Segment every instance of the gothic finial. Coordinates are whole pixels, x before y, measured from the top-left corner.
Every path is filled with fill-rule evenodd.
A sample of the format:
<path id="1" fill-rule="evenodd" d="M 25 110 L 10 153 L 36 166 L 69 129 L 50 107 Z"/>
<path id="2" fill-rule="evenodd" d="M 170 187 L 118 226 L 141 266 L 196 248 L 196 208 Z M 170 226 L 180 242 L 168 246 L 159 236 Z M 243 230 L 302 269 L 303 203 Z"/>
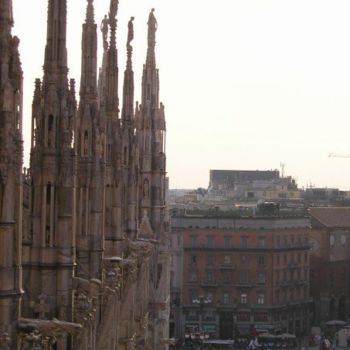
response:
<path id="1" fill-rule="evenodd" d="M 94 23 L 94 11 L 93 0 L 87 0 L 88 4 L 87 6 L 86 19 L 86 23 Z"/>
<path id="2" fill-rule="evenodd" d="M 108 23 L 110 27 L 110 48 L 115 49 L 116 49 L 116 32 L 117 22 L 116 18 L 118 10 L 119 2 L 119 0 L 111 0 L 110 2 L 110 6 Z"/>
<path id="3" fill-rule="evenodd" d="M 110 8 L 109 15 L 110 25 L 112 25 L 113 19 L 114 21 L 117 15 L 118 10 L 119 0 L 111 0 L 110 4 Z"/>

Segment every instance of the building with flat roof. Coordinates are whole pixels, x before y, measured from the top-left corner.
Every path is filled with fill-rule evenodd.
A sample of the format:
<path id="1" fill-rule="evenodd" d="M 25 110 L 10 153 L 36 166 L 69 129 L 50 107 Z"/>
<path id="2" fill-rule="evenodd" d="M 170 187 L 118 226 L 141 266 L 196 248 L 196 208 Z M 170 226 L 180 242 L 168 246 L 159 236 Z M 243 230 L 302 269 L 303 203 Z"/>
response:
<path id="1" fill-rule="evenodd" d="M 310 259 L 310 294 L 314 301 L 314 306 L 315 310 L 313 323 L 317 325 L 324 325 L 327 321 L 336 319 L 344 321 L 350 319 L 350 214 L 350 207 L 321 207 L 309 209 L 312 227 L 310 239 L 311 248 Z"/>
<path id="2" fill-rule="evenodd" d="M 173 314 L 182 319 L 174 321 L 177 325 L 177 337 L 183 337 L 186 332 L 202 331 L 209 334 L 213 338 L 227 339 L 239 334 L 249 334 L 252 330 L 259 331 L 266 330 L 277 333 L 286 332 L 305 335 L 309 328 L 310 311 L 309 284 L 309 247 L 310 219 L 303 217 L 294 218 L 272 217 L 250 218 L 190 217 L 182 216 L 172 218 L 172 240 L 176 245 L 177 257 L 172 265 L 173 281 L 180 281 L 176 273 L 181 273 L 181 285 L 176 287 L 178 301 L 171 306 L 177 310 Z M 180 248 L 177 243 L 182 243 Z"/>

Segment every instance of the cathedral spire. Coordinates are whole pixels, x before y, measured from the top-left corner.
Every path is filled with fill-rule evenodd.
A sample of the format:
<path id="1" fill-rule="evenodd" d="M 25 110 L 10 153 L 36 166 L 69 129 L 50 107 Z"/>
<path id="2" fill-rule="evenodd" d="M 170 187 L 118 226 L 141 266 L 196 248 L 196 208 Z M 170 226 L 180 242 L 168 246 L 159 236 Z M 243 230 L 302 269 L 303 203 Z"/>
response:
<path id="1" fill-rule="evenodd" d="M 152 108 L 150 109 L 158 108 L 159 104 L 159 83 L 158 70 L 156 66 L 155 48 L 156 42 L 156 33 L 158 25 L 154 13 L 153 7 L 150 13 L 147 24 L 148 24 L 148 45 L 147 52 L 146 63 L 143 68 L 142 85 L 142 107 L 145 108 Z M 150 110 L 148 114 L 150 118 Z"/>
<path id="2" fill-rule="evenodd" d="M 127 50 L 127 60 L 126 69 L 124 75 L 123 98 L 122 119 L 123 123 L 130 122 L 133 117 L 134 92 L 134 74 L 132 68 L 132 54 L 133 48 L 131 44 L 134 37 L 133 23 L 134 17 L 131 18 L 128 23 L 128 27 Z"/>
<path id="3" fill-rule="evenodd" d="M 116 44 L 116 36 L 117 20 L 116 18 L 118 10 L 119 0 L 110 0 L 110 7 L 108 19 L 108 22 L 110 30 L 109 46 L 107 51 L 106 76 L 106 112 L 111 115 L 118 115 L 119 104 L 118 91 L 118 54 Z"/>
<path id="4" fill-rule="evenodd" d="M 67 15 L 67 0 L 49 0 L 48 6 L 47 29 L 47 39 L 45 51 L 45 60 L 44 67 L 45 79 L 50 76 L 50 80 L 56 76 L 56 74 L 67 76 L 68 71 L 67 64 L 66 33 Z"/>
<path id="5" fill-rule="evenodd" d="M 12 4 L 12 0 L 2 0 L 0 3 L 0 33 L 9 33 L 11 32 L 11 28 L 13 25 L 13 19 Z"/>
<path id="6" fill-rule="evenodd" d="M 95 98 L 97 94 L 97 26 L 94 20 L 94 11 L 93 0 L 88 0 L 88 3 L 86 13 L 86 19 L 83 25 L 82 44 L 82 53 L 81 74 L 80 95 L 83 99 L 90 95 Z"/>

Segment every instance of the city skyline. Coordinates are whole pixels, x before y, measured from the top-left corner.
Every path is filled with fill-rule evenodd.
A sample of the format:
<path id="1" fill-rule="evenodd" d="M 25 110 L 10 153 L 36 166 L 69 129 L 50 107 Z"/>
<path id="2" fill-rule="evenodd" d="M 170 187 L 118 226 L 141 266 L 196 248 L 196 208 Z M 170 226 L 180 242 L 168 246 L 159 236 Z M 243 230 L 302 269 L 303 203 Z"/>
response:
<path id="1" fill-rule="evenodd" d="M 287 1 L 267 0 L 263 2 L 256 0 L 221 1 L 214 7 L 210 1 L 193 0 L 189 3 L 181 0 L 175 3 L 168 0 L 125 1 L 120 0 L 118 30 L 119 66 L 119 93 L 121 94 L 122 75 L 125 68 L 125 49 L 128 18 L 135 15 L 135 73 L 136 99 L 140 98 L 140 83 L 141 69 L 146 53 L 147 18 L 150 8 L 155 7 L 159 26 L 156 49 L 161 81 L 161 91 L 167 119 L 167 165 L 171 188 L 208 187 L 210 169 L 237 169 L 260 170 L 280 168 L 280 162 L 286 163 L 285 174 L 296 177 L 300 187 L 308 184 L 349 189 L 350 159 L 328 158 L 329 153 L 350 153 L 348 132 L 350 109 L 350 45 L 346 45 L 350 30 L 347 15 L 350 11 L 350 4 L 346 1 Z M 45 39 L 47 6 L 40 0 L 33 0 L 29 3 L 18 0 L 14 0 L 15 34 L 19 36 L 21 57 L 24 73 L 24 113 L 25 165 L 29 160 L 31 107 L 35 78 L 42 76 L 43 53 Z M 68 3 L 68 52 L 70 77 L 75 78 L 79 87 L 81 27 L 85 16 L 86 0 L 77 0 Z M 96 22 L 100 23 L 109 6 L 109 0 L 97 0 L 96 5 Z M 28 17 L 27 13 L 35 13 L 35 19 Z M 101 60 L 101 47 L 98 55 Z"/>

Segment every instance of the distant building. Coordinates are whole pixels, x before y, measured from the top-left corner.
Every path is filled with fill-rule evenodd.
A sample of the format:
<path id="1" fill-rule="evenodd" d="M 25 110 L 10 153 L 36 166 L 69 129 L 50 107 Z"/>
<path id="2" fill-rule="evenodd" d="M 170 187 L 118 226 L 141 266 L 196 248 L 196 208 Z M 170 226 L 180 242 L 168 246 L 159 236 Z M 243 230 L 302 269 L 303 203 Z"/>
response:
<path id="1" fill-rule="evenodd" d="M 310 259 L 310 294 L 314 301 L 315 309 L 313 324 L 318 325 L 324 325 L 325 322 L 336 319 L 345 320 L 350 319 L 350 207 L 344 207 L 340 208 L 332 207 L 327 207 L 323 208 L 310 208 L 309 211 L 311 219 L 312 229 L 310 239 L 311 248 Z"/>
<path id="2" fill-rule="evenodd" d="M 345 191 L 342 191 L 337 188 L 307 188 L 303 195 L 304 200 L 307 206 L 349 206 L 350 202 L 349 193 Z"/>
<path id="3" fill-rule="evenodd" d="M 209 198 L 217 199 L 229 198 L 237 202 L 256 202 L 260 200 L 276 200 L 280 201 L 293 200 L 297 200 L 301 198 L 301 192 L 297 187 L 295 180 L 291 177 L 280 177 L 278 170 L 263 171 L 255 170 L 256 171 L 244 170 L 210 170 Z"/>
<path id="4" fill-rule="evenodd" d="M 265 330 L 276 333 L 287 332 L 305 335 L 309 328 L 309 245 L 310 223 L 307 217 L 285 218 L 281 217 L 247 218 L 195 217 L 172 217 L 172 253 L 173 257 L 171 290 L 174 297 L 172 308 L 177 337 L 184 337 L 185 333 L 201 330 L 216 338 L 230 338 L 238 334 L 248 334 L 254 329 L 259 332 Z M 179 279 L 181 273 L 181 284 Z"/>

